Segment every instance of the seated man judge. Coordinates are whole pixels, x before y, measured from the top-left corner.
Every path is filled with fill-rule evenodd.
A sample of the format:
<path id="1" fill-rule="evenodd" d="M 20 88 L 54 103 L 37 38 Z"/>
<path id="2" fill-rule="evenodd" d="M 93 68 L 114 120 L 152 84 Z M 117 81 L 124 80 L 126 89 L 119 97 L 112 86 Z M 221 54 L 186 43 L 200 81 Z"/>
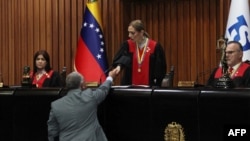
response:
<path id="1" fill-rule="evenodd" d="M 225 53 L 226 58 L 226 62 L 228 66 L 228 73 L 233 82 L 234 87 L 250 87 L 250 65 L 247 63 L 242 61 L 243 53 L 243 49 L 242 44 L 236 41 L 229 41 L 226 48 Z M 207 86 L 212 87 L 216 87 L 216 84 L 219 78 L 222 77 L 222 67 L 220 66 L 213 71 L 207 83 Z"/>

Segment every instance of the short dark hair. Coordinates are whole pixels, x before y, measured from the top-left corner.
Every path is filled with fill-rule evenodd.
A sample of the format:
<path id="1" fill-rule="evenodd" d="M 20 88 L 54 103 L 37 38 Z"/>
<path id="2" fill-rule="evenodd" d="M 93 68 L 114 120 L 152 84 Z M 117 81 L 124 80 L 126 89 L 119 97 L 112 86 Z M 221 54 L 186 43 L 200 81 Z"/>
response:
<path id="1" fill-rule="evenodd" d="M 243 51 L 243 47 L 241 43 L 237 41 L 230 41 L 226 44 L 228 45 L 233 43 L 238 44 L 240 51 Z"/>

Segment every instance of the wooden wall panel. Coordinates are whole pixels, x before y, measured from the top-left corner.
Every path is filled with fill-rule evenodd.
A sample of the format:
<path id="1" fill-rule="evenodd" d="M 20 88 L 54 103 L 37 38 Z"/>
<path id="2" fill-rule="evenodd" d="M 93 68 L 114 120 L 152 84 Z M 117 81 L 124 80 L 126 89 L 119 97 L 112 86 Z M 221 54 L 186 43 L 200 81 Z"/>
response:
<path id="1" fill-rule="evenodd" d="M 201 59 L 203 55 L 203 50 L 202 52 L 203 46 L 203 35 L 204 33 L 202 29 L 204 28 L 202 28 L 203 22 L 203 18 L 202 20 L 203 16 L 202 14 L 203 12 L 203 6 L 201 1 L 200 3 L 196 3 L 196 8 L 197 10 L 194 16 L 195 18 L 196 16 L 195 21 L 197 26 L 196 27 L 196 36 L 194 40 L 196 43 L 196 55 L 195 53 L 196 57 L 196 61 L 194 65 L 192 66 L 196 67 L 196 73 L 198 73 L 198 74 L 197 78 L 200 83 L 200 80 L 199 80 L 203 74 L 202 75 L 203 69 L 203 59 Z M 200 65 L 197 65 L 198 64 Z M 202 73 L 199 73 L 200 72 Z"/>
<path id="2" fill-rule="evenodd" d="M 100 0 L 100 9 L 108 59 L 110 65 L 115 54 L 118 50 L 122 42 L 128 38 L 127 27 L 130 21 L 136 19 L 140 19 L 145 22 L 145 26 L 152 39 L 160 42 L 164 48 L 168 67 L 166 71 L 169 71 L 171 65 L 175 65 L 175 70 L 174 84 L 177 85 L 178 80 L 197 80 L 200 84 L 205 84 L 212 69 L 219 64 L 220 53 L 216 48 L 216 41 L 220 36 L 224 34 L 230 5 L 230 1 L 226 0 L 113 0 Z M 5 84 L 10 85 L 20 85 L 22 70 L 23 66 L 28 65 L 33 69 L 33 56 L 36 51 L 41 49 L 45 49 L 49 52 L 53 69 L 60 71 L 66 65 L 69 74 L 73 70 L 74 62 L 74 58 L 82 22 L 83 14 L 87 0 L 7 0 L 0 0 L 0 71 L 3 75 Z M 120 78 L 114 83 L 118 85 Z"/>
<path id="3" fill-rule="evenodd" d="M 73 0 L 72 2 L 71 0 L 71 14 L 70 12 L 71 16 L 70 21 L 71 33 L 69 38 L 71 39 L 71 42 L 67 48 L 71 48 L 72 50 L 73 51 L 68 51 L 68 49 L 64 49 L 65 51 L 65 58 L 68 58 L 66 59 L 65 60 L 65 64 L 64 62 L 63 66 L 67 66 L 68 71 L 69 70 L 72 70 L 73 64 L 72 66 L 73 60 L 73 59 L 75 51 L 74 49 L 76 48 L 80 30 L 77 28 L 81 26 L 78 26 L 78 21 L 80 21 L 80 18 L 79 20 L 77 15 L 79 8 L 78 9 L 78 4 L 79 4 L 77 0 Z M 81 10 L 82 12 L 82 9 Z"/>
<path id="4" fill-rule="evenodd" d="M 166 46 L 165 43 L 165 42 L 162 44 L 165 49 L 168 48 L 170 48 L 171 51 L 170 56 L 166 56 L 166 58 L 171 58 L 171 60 L 166 62 L 168 66 L 167 71 L 169 71 L 169 67 L 170 65 L 174 65 L 175 66 L 175 70 L 178 70 L 178 66 L 175 64 L 178 64 L 178 44 L 179 40 L 177 32 L 178 32 L 178 28 L 177 14 L 176 16 L 177 8 L 176 10 L 177 5 L 176 1 L 170 1 L 170 13 L 166 16 L 170 16 L 170 30 L 166 32 L 170 32 L 170 38 L 167 39 L 168 42 L 170 42 L 170 46 Z M 180 76 L 179 76 L 177 71 L 175 71 L 175 75 L 174 76 L 175 80 L 181 80 Z M 155 40 L 157 40 L 156 38 Z"/>
<path id="5" fill-rule="evenodd" d="M 190 49 L 191 55 L 190 60 L 191 64 L 190 62 L 191 71 L 190 76 L 192 78 L 196 78 L 195 81 L 198 81 L 198 70 L 199 72 L 197 65 L 196 66 L 198 59 L 197 57 L 193 57 L 193 56 L 197 56 L 199 54 L 195 54 L 197 53 L 197 44 L 196 40 L 197 36 L 198 33 L 196 32 L 198 31 L 197 26 L 197 19 L 193 17 L 197 17 L 196 13 L 197 7 L 196 0 L 191 0 L 190 3 L 190 41 L 189 46 L 190 44 Z"/>
<path id="6" fill-rule="evenodd" d="M 202 55 L 200 59 L 201 60 L 203 61 L 198 64 L 195 65 L 197 65 L 202 64 L 203 68 L 202 66 L 202 71 L 204 70 L 208 70 L 210 69 L 209 66 L 210 65 L 209 58 L 210 60 L 209 55 L 209 48 L 213 46 L 210 46 L 211 41 L 212 42 L 209 37 L 210 30 L 210 26 L 209 11 L 209 6 L 206 5 L 209 5 L 209 1 L 203 1 L 202 8 L 203 6 L 203 11 L 199 11 L 203 13 L 202 29 L 204 34 L 203 35 L 203 40 L 202 38 L 203 43 L 202 44 L 204 45 L 200 46 L 202 49 Z M 203 78 L 202 80 L 204 80 Z"/>
<path id="7" fill-rule="evenodd" d="M 184 73 L 183 73 L 180 71 L 176 71 L 178 77 L 183 79 L 184 80 L 188 80 L 187 75 L 188 77 L 189 71 L 188 67 L 189 68 L 190 68 L 189 65 L 190 61 L 187 59 L 190 59 L 186 56 L 188 56 L 188 52 L 185 50 L 189 50 L 188 49 L 186 45 L 187 43 L 184 43 L 184 34 L 188 34 L 188 32 L 184 30 L 187 25 L 185 25 L 189 22 L 186 22 L 183 20 L 185 15 L 184 14 L 184 5 L 185 1 L 181 2 L 178 2 L 177 0 L 176 10 L 177 10 L 175 17 L 176 15 L 177 20 L 177 24 L 176 24 L 178 28 L 177 29 L 177 41 L 178 39 L 177 46 L 177 56 L 182 56 L 181 58 L 177 57 L 177 64 L 179 65 L 173 65 L 176 66 L 176 70 L 182 70 L 186 72 Z M 188 58 L 184 60 L 183 59 L 183 58 Z M 185 46 L 183 45 L 185 44 Z"/>
<path id="8" fill-rule="evenodd" d="M 34 5 L 33 7 L 34 3 L 34 0 L 27 0 L 27 24 L 26 22 L 27 30 L 26 38 L 27 42 L 27 47 L 25 47 L 24 52 L 24 57 L 26 57 L 26 63 L 23 65 L 33 65 L 33 56 L 29 53 L 33 53 L 34 51 L 34 45 L 35 47 L 34 38 L 34 23 L 33 25 L 34 21 L 34 11 L 33 13 Z M 20 79 L 19 76 L 18 78 Z"/>
<path id="9" fill-rule="evenodd" d="M 14 6 L 15 3 L 14 0 L 12 0 L 8 2 L 10 3 L 6 3 L 7 8 L 5 12 L 5 16 L 4 19 L 9 19 L 7 20 L 9 21 L 5 22 L 5 26 L 2 28 L 8 27 L 6 31 L 4 36 L 8 35 L 7 36 L 7 38 L 5 38 L 5 42 L 7 42 L 3 48 L 5 48 L 4 54 L 5 54 L 4 58 L 0 59 L 4 61 L 3 65 L 3 79 L 5 82 L 7 78 L 7 84 L 9 84 L 8 81 L 14 83 L 15 79 L 15 72 L 20 71 L 14 67 L 18 64 L 19 64 L 19 62 L 15 62 L 16 57 L 15 45 L 15 26 L 14 22 L 16 17 L 15 16 L 15 15 L 17 11 L 14 11 L 15 7 Z M 6 75 L 7 73 L 7 77 Z M 9 69 L 6 69 L 7 68 Z"/>

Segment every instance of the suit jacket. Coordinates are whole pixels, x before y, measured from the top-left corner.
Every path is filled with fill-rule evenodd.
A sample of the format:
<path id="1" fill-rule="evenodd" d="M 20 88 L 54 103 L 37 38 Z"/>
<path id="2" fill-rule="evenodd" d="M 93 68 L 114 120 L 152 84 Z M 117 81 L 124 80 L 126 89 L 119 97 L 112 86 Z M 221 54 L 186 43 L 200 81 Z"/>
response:
<path id="1" fill-rule="evenodd" d="M 54 141 L 54 138 L 58 136 L 60 141 L 107 141 L 107 140 L 102 128 L 99 123 L 97 116 L 97 109 L 99 104 L 104 100 L 107 95 L 112 84 L 111 80 L 106 80 L 100 87 L 94 90 L 90 89 L 87 89 L 83 91 L 80 89 L 73 89 L 68 91 L 67 95 L 51 103 L 51 109 L 48 122 L 47 121 L 48 127 L 48 137 L 49 141 Z"/>

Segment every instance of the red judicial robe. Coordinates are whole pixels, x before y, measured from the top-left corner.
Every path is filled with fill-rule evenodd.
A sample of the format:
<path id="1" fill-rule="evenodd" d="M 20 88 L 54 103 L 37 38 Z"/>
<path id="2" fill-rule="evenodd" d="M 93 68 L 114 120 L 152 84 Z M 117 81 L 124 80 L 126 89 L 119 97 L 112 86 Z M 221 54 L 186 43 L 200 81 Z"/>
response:
<path id="1" fill-rule="evenodd" d="M 234 73 L 231 77 L 233 81 L 234 86 L 237 87 L 250 87 L 250 65 L 247 63 L 241 63 L 239 67 Z M 218 80 L 222 75 L 222 67 L 219 67 L 215 69 L 210 76 L 209 81 L 208 79 L 207 86 L 217 87 L 216 86 L 216 84 Z"/>
<path id="2" fill-rule="evenodd" d="M 138 62 L 138 55 L 136 43 L 129 39 L 122 44 L 120 49 L 114 58 L 113 63 L 113 67 L 115 67 L 119 65 L 124 69 L 124 73 L 122 78 L 121 81 L 121 85 L 143 85 L 156 86 L 160 86 L 163 78 L 164 78 L 166 71 L 166 64 L 165 53 L 161 45 L 158 43 L 150 39 L 148 39 L 148 43 L 145 49 L 145 51 L 143 49 L 139 51 L 139 55 L 142 59 L 142 61 L 140 65 Z M 142 55 L 144 51 L 144 56 Z"/>
<path id="3" fill-rule="evenodd" d="M 42 75 L 41 78 L 37 79 L 36 80 L 36 76 L 33 71 L 30 74 L 30 78 L 32 78 L 32 85 L 37 85 L 35 86 L 39 88 L 44 87 L 62 87 L 62 82 L 60 74 L 58 72 L 51 70 L 50 71 Z"/>

